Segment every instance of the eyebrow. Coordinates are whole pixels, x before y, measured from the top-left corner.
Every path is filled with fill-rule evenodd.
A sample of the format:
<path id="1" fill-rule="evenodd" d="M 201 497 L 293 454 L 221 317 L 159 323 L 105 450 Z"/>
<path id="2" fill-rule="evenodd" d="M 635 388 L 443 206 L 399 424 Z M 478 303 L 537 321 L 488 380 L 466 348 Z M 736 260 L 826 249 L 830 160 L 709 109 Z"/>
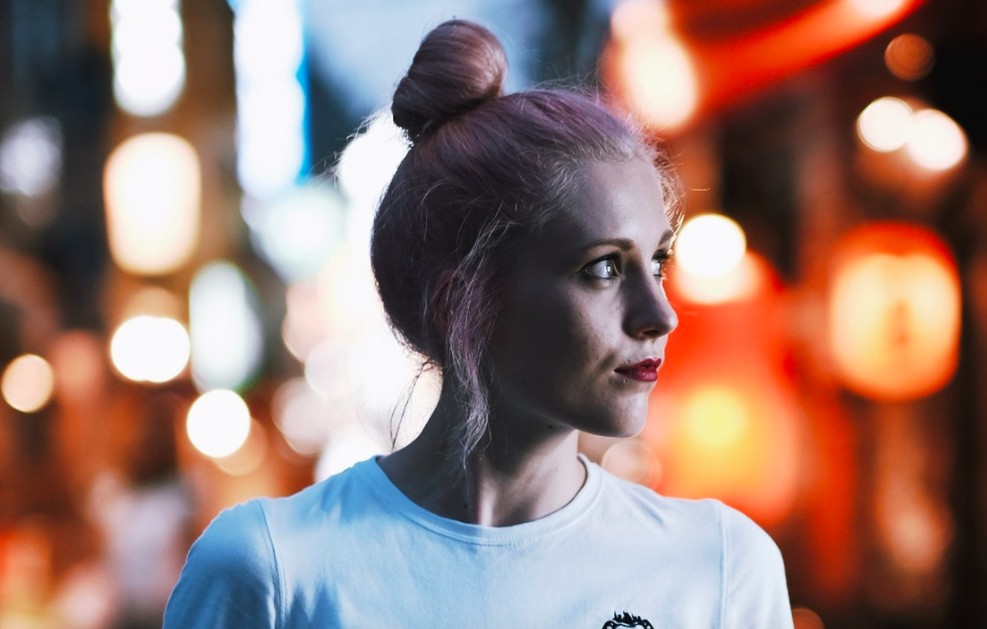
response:
<path id="1" fill-rule="evenodd" d="M 589 249 L 604 246 L 613 246 L 625 251 L 632 250 L 635 246 L 634 240 L 623 238 L 611 238 L 591 242 L 586 244 L 585 249 Z M 659 242 L 662 244 L 670 242 L 675 237 L 675 231 L 668 230 L 663 233 Z"/>

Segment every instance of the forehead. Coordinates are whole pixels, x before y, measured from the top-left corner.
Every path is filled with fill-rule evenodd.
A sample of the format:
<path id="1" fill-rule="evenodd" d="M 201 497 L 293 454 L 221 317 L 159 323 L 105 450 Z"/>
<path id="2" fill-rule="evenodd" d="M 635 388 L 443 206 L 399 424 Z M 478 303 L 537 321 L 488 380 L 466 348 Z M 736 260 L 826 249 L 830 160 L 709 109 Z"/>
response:
<path id="1" fill-rule="evenodd" d="M 612 162 L 592 163 L 583 167 L 580 186 L 574 200 L 546 225 L 541 245 L 553 243 L 568 248 L 579 249 L 601 240 L 614 239 L 630 240 L 640 249 L 655 251 L 663 241 L 667 241 L 672 231 L 662 196 L 662 190 L 657 173 L 651 164 L 642 159 L 629 162 Z"/>

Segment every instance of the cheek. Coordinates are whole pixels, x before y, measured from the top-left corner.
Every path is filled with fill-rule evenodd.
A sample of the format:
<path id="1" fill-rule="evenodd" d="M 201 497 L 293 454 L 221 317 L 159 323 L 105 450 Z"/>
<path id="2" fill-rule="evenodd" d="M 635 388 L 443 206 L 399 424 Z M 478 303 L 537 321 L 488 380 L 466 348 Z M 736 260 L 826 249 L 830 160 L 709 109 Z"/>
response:
<path id="1" fill-rule="evenodd" d="M 530 353 L 538 357 L 558 360 L 565 363 L 568 369 L 577 370 L 583 365 L 573 363 L 573 361 L 583 361 L 592 355 L 591 348 L 599 344 L 599 331 L 592 318 L 582 309 L 567 300 L 554 300 L 550 302 L 542 301 L 541 307 L 533 310 L 519 322 L 525 346 Z"/>
<path id="2" fill-rule="evenodd" d="M 510 297 L 500 314 L 491 343 L 492 356 L 498 369 L 510 370 L 503 375 L 519 381 L 546 386 L 556 391 L 569 385 L 580 386 L 607 361 L 617 340 L 613 338 L 615 331 L 619 332 L 619 309 L 598 295 L 570 287 L 551 286 L 550 281 L 522 287 Z"/>

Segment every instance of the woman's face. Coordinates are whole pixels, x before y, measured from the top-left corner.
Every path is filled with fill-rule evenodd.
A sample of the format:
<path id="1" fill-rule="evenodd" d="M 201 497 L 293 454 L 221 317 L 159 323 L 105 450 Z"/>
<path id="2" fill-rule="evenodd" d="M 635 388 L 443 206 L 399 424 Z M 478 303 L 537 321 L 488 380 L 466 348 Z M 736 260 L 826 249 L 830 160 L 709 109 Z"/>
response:
<path id="1" fill-rule="evenodd" d="M 638 160 L 627 163 L 596 163 L 585 166 L 582 188 L 575 203 L 555 217 L 536 238 L 522 247 L 507 276 L 502 306 L 492 336 L 490 353 L 494 374 L 492 393 L 493 429 L 505 431 L 503 436 L 520 438 L 576 429 L 600 435 L 629 436 L 641 431 L 646 420 L 648 397 L 653 388 L 669 334 L 678 322 L 662 287 L 662 275 L 674 235 L 666 215 L 657 174 L 649 163 Z"/>

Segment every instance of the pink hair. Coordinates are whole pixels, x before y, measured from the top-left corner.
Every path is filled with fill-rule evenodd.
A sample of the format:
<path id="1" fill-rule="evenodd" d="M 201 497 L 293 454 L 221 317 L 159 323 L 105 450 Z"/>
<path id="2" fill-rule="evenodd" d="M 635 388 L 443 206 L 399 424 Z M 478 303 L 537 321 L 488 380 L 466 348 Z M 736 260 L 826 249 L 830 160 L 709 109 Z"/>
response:
<path id="1" fill-rule="evenodd" d="M 382 199 L 373 226 L 371 260 L 382 302 L 391 324 L 408 345 L 443 370 L 444 386 L 451 386 L 468 410 L 458 434 L 463 460 L 482 443 L 487 433 L 491 376 L 487 353 L 489 336 L 497 316 L 498 292 L 515 249 L 574 199 L 586 164 L 607 161 L 655 160 L 657 156 L 634 127 L 618 119 L 595 100 L 569 91 L 533 90 L 501 95 L 507 62 L 499 42 L 487 29 L 469 22 L 455 20 L 442 24 L 426 36 L 407 74 L 396 90 L 392 110 L 395 122 L 404 128 L 414 145 L 397 170 Z M 667 189 L 673 182 L 665 169 L 657 169 Z M 665 203 L 675 201 L 669 189 Z"/>

